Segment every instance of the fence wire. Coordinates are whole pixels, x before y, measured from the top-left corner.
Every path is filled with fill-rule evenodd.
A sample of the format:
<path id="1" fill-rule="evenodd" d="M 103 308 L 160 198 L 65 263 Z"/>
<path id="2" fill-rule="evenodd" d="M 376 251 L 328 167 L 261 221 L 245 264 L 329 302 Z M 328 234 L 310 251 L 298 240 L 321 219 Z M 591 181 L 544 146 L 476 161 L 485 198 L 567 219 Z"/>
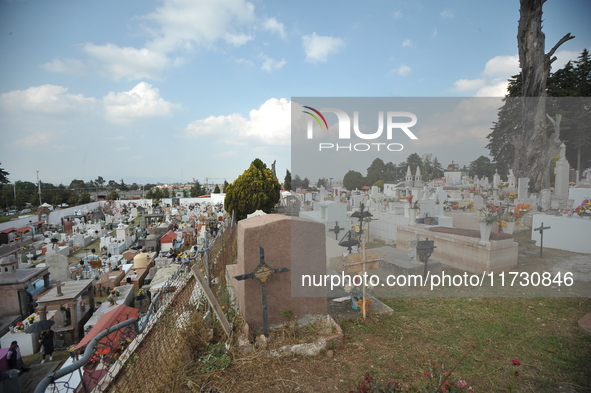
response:
<path id="1" fill-rule="evenodd" d="M 230 219 L 218 232 L 216 237 L 210 240 L 207 248 L 199 250 L 197 257 L 183 264 L 177 273 L 169 279 L 151 300 L 147 311 L 139 315 L 139 321 L 130 321 L 127 316 L 123 315 L 113 321 L 112 325 L 116 323 L 121 326 L 118 330 L 102 331 L 103 338 L 90 343 L 83 355 L 73 351 L 72 358 L 59 371 L 50 375 L 37 386 L 36 393 L 49 392 L 58 392 L 63 393 L 72 391 L 93 392 L 125 393 L 170 392 L 170 381 L 174 379 L 179 367 L 192 355 L 183 346 L 187 339 L 186 327 L 197 310 L 208 310 L 208 304 L 197 281 L 191 272 L 191 267 L 196 263 L 204 273 L 209 266 L 210 285 L 215 293 L 217 287 L 225 284 L 225 266 L 232 261 L 236 253 L 236 226 L 234 220 Z M 136 308 L 139 302 L 147 302 L 149 299 L 136 300 Z"/>

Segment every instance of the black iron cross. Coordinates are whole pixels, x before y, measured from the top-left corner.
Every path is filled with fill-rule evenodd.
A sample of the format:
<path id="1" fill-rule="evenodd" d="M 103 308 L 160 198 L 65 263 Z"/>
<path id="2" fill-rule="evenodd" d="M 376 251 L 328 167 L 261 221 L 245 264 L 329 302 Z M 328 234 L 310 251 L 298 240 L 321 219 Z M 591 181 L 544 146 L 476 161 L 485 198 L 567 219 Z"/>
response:
<path id="1" fill-rule="evenodd" d="M 374 216 L 368 211 L 364 211 L 365 207 L 365 206 L 362 202 L 360 205 L 360 210 L 355 212 L 350 216 L 353 218 L 358 218 L 359 220 L 360 230 L 360 234 L 364 233 L 363 232 L 363 222 L 365 218 Z"/>
<path id="2" fill-rule="evenodd" d="M 359 244 L 359 240 L 355 239 L 352 238 L 352 234 L 350 230 L 343 236 L 343 237 L 338 244 L 343 247 L 347 247 L 348 253 L 351 253 L 353 245 L 354 246 L 358 246 Z"/>
<path id="3" fill-rule="evenodd" d="M 266 291 L 266 282 L 276 273 L 288 272 L 289 268 L 272 268 L 265 263 L 264 256 L 264 249 L 259 246 L 260 256 L 260 261 L 252 273 L 235 276 L 234 278 L 238 280 L 254 279 L 256 281 L 260 284 L 262 297 L 263 325 L 263 332 L 266 337 L 268 337 L 268 319 Z"/>
<path id="4" fill-rule="evenodd" d="M 426 279 L 427 273 L 427 267 L 428 259 L 431 255 L 436 247 L 433 240 L 427 239 L 423 241 L 419 240 L 416 249 L 418 257 L 420 261 L 425 263 L 423 279 Z"/>
<path id="5" fill-rule="evenodd" d="M 540 227 L 533 230 L 541 232 L 540 233 L 540 258 L 542 258 L 543 244 L 543 231 L 547 229 L 549 229 L 552 227 L 548 226 L 544 227 L 543 222 L 542 222 Z"/>
<path id="6" fill-rule="evenodd" d="M 338 240 L 338 235 L 341 230 L 346 228 L 343 228 L 339 227 L 338 222 L 337 220 L 335 223 L 335 227 L 333 229 L 329 229 L 329 231 L 331 231 L 335 232 L 335 239 Z"/>

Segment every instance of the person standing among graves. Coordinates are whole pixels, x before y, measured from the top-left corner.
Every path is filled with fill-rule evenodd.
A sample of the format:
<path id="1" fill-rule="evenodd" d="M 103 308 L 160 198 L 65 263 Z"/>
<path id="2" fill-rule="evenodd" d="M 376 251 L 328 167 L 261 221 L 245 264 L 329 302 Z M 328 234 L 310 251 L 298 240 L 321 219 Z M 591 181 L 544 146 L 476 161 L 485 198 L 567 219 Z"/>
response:
<path id="1" fill-rule="evenodd" d="M 54 349 L 54 332 L 49 328 L 48 328 L 42 332 L 40 338 L 39 342 L 41 343 L 41 347 L 40 351 L 42 354 L 42 359 L 41 363 L 44 363 L 46 360 L 46 355 L 49 355 L 49 360 L 52 361 L 54 356 L 52 356 Z"/>
<path id="2" fill-rule="evenodd" d="M 8 364 L 9 369 L 13 369 L 20 370 L 26 372 L 30 370 L 30 368 L 25 367 L 20 351 L 17 341 L 13 341 L 6 355 L 6 359 Z"/>

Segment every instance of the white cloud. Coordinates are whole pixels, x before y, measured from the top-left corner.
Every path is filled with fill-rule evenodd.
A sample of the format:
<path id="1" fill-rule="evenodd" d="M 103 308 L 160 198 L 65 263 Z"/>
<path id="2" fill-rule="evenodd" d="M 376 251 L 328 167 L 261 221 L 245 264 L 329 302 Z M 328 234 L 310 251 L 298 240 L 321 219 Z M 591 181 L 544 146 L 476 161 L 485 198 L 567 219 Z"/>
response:
<path id="1" fill-rule="evenodd" d="M 274 18 L 268 18 L 264 20 L 263 25 L 263 29 L 269 31 L 277 33 L 284 40 L 286 40 L 286 35 L 285 31 L 284 24 L 278 21 Z"/>
<path id="2" fill-rule="evenodd" d="M 244 45 L 245 43 L 254 39 L 255 38 L 251 35 L 226 33 L 224 37 L 224 38 L 228 44 L 229 43 L 237 47 Z"/>
<path id="3" fill-rule="evenodd" d="M 453 11 L 449 10 L 443 10 L 445 11 L 441 11 L 440 14 L 441 18 L 447 19 L 451 19 L 454 18 L 455 15 Z"/>
<path id="4" fill-rule="evenodd" d="M 479 88 L 475 95 L 477 97 L 504 97 L 507 93 L 508 86 L 509 84 L 507 79 L 495 79 L 488 82 L 488 84 Z"/>
<path id="5" fill-rule="evenodd" d="M 86 74 L 88 70 L 86 64 L 78 59 L 55 59 L 50 62 L 41 65 L 41 68 L 51 72 L 58 72 L 69 73 L 77 75 L 81 75 Z"/>
<path id="6" fill-rule="evenodd" d="M 255 65 L 254 62 L 251 61 L 243 58 L 238 58 L 233 60 L 238 64 L 244 65 L 252 67 Z"/>
<path id="7" fill-rule="evenodd" d="M 1 105 L 8 110 L 13 111 L 27 111 L 48 114 L 62 114 L 66 112 L 84 112 L 91 108 L 95 103 L 95 99 L 85 97 L 81 94 L 68 94 L 68 88 L 54 85 L 44 85 L 23 90 L 17 90 L 1 94 L 0 99 Z"/>
<path id="8" fill-rule="evenodd" d="M 85 44 L 82 49 L 89 57 L 89 62 L 96 71 L 100 74 L 111 79 L 117 80 L 123 78 L 133 80 L 145 78 L 152 79 L 159 79 L 162 71 L 173 66 L 182 64 L 182 59 L 172 60 L 163 53 L 147 49 L 147 48 L 138 49 L 131 47 L 119 47 L 111 43 L 104 45 Z"/>
<path id="9" fill-rule="evenodd" d="M 457 91 L 471 91 L 476 90 L 482 87 L 487 83 L 484 79 L 476 79 L 470 80 L 466 79 L 462 79 L 455 82 L 454 83 L 454 90 Z"/>
<path id="10" fill-rule="evenodd" d="M 405 47 L 410 47 L 414 46 L 414 44 L 412 40 L 408 39 L 407 38 L 404 42 L 403 40 L 402 46 Z"/>
<path id="11" fill-rule="evenodd" d="M 401 76 L 405 76 L 409 74 L 412 70 L 411 67 L 410 67 L 403 64 L 400 67 L 392 69 L 388 74 L 390 75 L 394 75 L 396 74 Z"/>
<path id="12" fill-rule="evenodd" d="M 145 82 L 141 82 L 129 91 L 117 93 L 109 92 L 103 99 L 106 120 L 113 123 L 120 124 L 127 124 L 139 118 L 143 118 L 167 116 L 172 114 L 173 110 L 180 108 L 180 105 L 171 103 L 165 100 L 161 97 L 158 89 Z"/>
<path id="13" fill-rule="evenodd" d="M 318 36 L 315 32 L 311 35 L 306 35 L 302 37 L 303 46 L 306 56 L 306 60 L 313 63 L 322 62 L 326 62 L 329 55 L 337 53 L 344 45 L 344 40 L 338 37 L 326 36 Z"/>
<path id="14" fill-rule="evenodd" d="M 394 19 L 398 19 L 402 18 L 403 15 L 402 10 L 397 10 L 397 11 L 393 13 L 393 17 Z"/>
<path id="15" fill-rule="evenodd" d="M 262 69 L 270 73 L 271 72 L 275 70 L 281 69 L 287 62 L 283 59 L 281 61 L 273 59 L 263 54 L 261 54 L 258 56 L 264 60 L 264 61 L 261 67 L 261 69 Z"/>
<path id="16" fill-rule="evenodd" d="M 213 116 L 191 122 L 185 129 L 186 136 L 189 138 L 197 138 L 209 135 L 217 135 L 219 140 L 224 137 L 239 142 L 244 142 L 253 141 L 257 143 L 262 143 L 270 145 L 287 145 L 290 143 L 291 129 L 291 103 L 284 98 L 280 99 L 273 98 L 268 100 L 258 109 L 254 109 L 249 112 L 249 117 L 245 118 L 240 114 L 234 114 L 223 116 Z"/>
<path id="17" fill-rule="evenodd" d="M 102 45 L 87 43 L 82 46 L 82 51 L 86 56 L 85 60 L 75 59 L 55 59 L 40 66 L 48 71 L 78 74 L 92 70 L 108 78 L 116 80 L 123 78 L 130 80 L 146 79 L 159 80 L 163 71 L 172 67 L 182 65 L 184 61 L 183 57 L 172 55 L 178 51 L 190 52 L 196 47 L 210 48 L 220 41 L 236 47 L 241 46 L 254 39 L 253 31 L 256 20 L 253 4 L 243 0 L 219 0 L 215 1 L 205 0 L 164 0 L 162 5 L 153 12 L 138 18 L 151 24 L 144 26 L 150 38 L 142 48 L 121 47 L 113 43 Z M 280 28 L 279 22 L 274 26 L 268 25 L 276 29 Z"/>
<path id="18" fill-rule="evenodd" d="M 32 146 L 45 145 L 50 142 L 53 138 L 53 134 L 50 132 L 36 132 L 22 139 L 12 142 L 12 145 L 18 147 L 28 147 Z"/>
<path id="19" fill-rule="evenodd" d="M 482 74 L 485 76 L 490 76 L 494 77 L 503 76 L 508 76 L 507 78 L 514 75 L 518 74 L 520 72 L 518 54 L 513 56 L 496 56 L 486 62 L 485 68 Z"/>
<path id="20" fill-rule="evenodd" d="M 145 46 L 159 52 L 166 53 L 181 47 L 190 47 L 194 44 L 201 46 L 209 46 L 217 41 L 222 40 L 233 45 L 239 46 L 253 38 L 239 29 L 251 29 L 256 20 L 253 4 L 243 0 L 220 0 L 216 1 L 204 0 L 197 1 L 191 0 L 167 0 L 153 12 L 142 18 L 156 23 L 156 27 L 152 31 L 155 37 Z"/>
<path id="21" fill-rule="evenodd" d="M 129 147 L 125 146 L 121 147 L 119 147 L 115 148 L 115 151 L 125 151 L 129 150 Z"/>
<path id="22" fill-rule="evenodd" d="M 433 34 L 432 32 L 432 37 L 435 38 L 438 34 L 438 32 L 436 28 L 435 27 Z"/>

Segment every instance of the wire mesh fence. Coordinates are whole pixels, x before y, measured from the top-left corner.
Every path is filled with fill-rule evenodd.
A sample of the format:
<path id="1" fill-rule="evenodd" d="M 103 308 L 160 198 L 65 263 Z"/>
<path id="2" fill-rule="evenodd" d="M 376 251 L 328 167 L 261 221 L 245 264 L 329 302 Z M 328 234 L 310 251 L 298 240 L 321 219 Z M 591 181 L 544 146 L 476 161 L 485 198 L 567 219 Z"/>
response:
<path id="1" fill-rule="evenodd" d="M 83 348 L 74 348 L 71 359 L 57 372 L 49 376 L 37 386 L 36 393 L 77 391 L 79 385 L 84 392 L 136 393 L 174 391 L 171 384 L 175 379 L 175 375 L 185 362 L 195 355 L 192 351 L 198 346 L 191 342 L 193 334 L 188 329 L 191 320 L 204 314 L 209 315 L 208 311 L 209 307 L 200 286 L 191 271 L 191 267 L 196 264 L 204 273 L 209 270 L 209 282 L 215 294 L 225 284 L 225 266 L 233 260 L 236 252 L 236 226 L 234 220 L 229 219 L 207 246 L 197 252 L 195 257 L 183 263 L 181 267 L 161 288 L 158 293 L 154 295 L 146 312 L 137 316 L 137 320 L 126 313 L 119 313 L 108 322 L 109 326 L 122 325 L 117 331 L 112 330 L 95 342 L 88 343 L 86 351 L 82 354 Z M 148 301 L 141 296 L 136 299 L 136 303 Z M 213 331 L 205 333 L 213 335 Z"/>

